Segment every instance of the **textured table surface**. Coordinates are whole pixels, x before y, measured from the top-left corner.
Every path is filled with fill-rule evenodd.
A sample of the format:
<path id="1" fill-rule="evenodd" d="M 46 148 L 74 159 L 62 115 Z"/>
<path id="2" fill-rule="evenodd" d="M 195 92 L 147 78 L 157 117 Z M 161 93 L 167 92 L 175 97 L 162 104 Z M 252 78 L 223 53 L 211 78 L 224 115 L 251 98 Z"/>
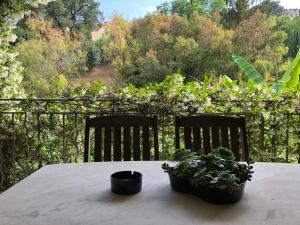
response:
<path id="1" fill-rule="evenodd" d="M 244 197 L 239 203 L 231 205 L 214 205 L 206 203 L 195 196 L 173 192 L 170 188 L 168 177 L 161 169 L 162 162 L 117 162 L 109 163 L 67 164 L 46 166 L 0 195 L 0 225 L 107 225 L 152 225 L 156 224 L 171 225 L 194 225 L 218 224 L 227 225 L 262 225 L 266 224 L 279 225 L 300 225 L 300 165 L 261 163 L 254 164 L 255 174 L 252 182 L 247 183 Z M 140 193 L 132 196 L 123 196 L 110 193 L 110 174 L 121 170 L 136 170 L 143 173 L 143 188 Z"/>

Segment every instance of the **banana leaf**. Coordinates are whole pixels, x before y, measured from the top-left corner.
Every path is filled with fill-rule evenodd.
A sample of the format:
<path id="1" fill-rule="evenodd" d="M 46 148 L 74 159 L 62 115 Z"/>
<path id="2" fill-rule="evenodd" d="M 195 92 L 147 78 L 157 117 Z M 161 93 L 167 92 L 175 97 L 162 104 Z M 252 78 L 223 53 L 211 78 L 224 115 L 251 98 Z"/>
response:
<path id="1" fill-rule="evenodd" d="M 261 84 L 265 83 L 265 81 L 256 69 L 248 62 L 242 57 L 236 55 L 232 55 L 232 57 L 234 61 L 240 68 L 248 78 L 248 79 L 252 80 L 257 84 Z"/>

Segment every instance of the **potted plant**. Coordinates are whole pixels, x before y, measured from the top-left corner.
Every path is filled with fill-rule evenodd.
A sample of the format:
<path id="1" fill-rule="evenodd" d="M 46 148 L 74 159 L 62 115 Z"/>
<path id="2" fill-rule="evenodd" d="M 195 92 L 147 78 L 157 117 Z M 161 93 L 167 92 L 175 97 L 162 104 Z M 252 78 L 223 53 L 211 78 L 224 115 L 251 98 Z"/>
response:
<path id="1" fill-rule="evenodd" d="M 189 178 L 193 176 L 195 172 L 197 164 L 196 164 L 198 157 L 196 153 L 192 152 L 189 150 L 183 151 L 185 150 L 179 150 L 175 152 L 174 156 L 174 160 L 179 162 L 173 167 L 169 166 L 169 164 L 165 163 L 162 166 L 165 172 L 169 174 L 170 183 L 172 189 L 178 192 L 188 193 L 192 192 L 193 188 Z"/>
<path id="2" fill-rule="evenodd" d="M 180 150 L 175 152 L 175 160 L 179 162 L 173 167 L 166 163 L 161 166 L 169 175 L 171 186 L 173 190 L 183 192 L 192 193 L 198 196 L 204 200 L 213 203 L 220 203 L 220 204 L 237 202 L 242 198 L 245 186 L 247 180 L 251 180 L 253 171 L 252 162 L 250 161 L 243 163 L 236 161 L 231 151 L 220 146 L 219 148 L 206 155 L 200 155 L 189 150 Z"/>

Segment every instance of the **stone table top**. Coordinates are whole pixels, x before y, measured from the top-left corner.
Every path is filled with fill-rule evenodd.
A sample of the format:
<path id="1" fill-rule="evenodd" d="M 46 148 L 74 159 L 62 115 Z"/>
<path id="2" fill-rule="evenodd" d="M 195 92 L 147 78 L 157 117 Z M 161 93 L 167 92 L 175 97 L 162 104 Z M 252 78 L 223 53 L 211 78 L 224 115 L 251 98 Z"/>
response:
<path id="1" fill-rule="evenodd" d="M 170 225 L 204 225 L 208 224 L 223 225 L 300 225 L 300 166 L 291 164 L 255 163 L 253 181 L 247 183 L 243 199 L 239 203 L 228 205 L 215 205 L 204 202 L 196 196 L 173 192 L 170 188 L 168 177 L 161 169 L 162 162 L 110 162 L 106 163 L 67 164 L 57 165 L 50 165 L 44 167 L 0 195 L 0 225 L 140 225 L 153 225 L 157 224 Z M 110 188 L 110 174 L 122 170 L 133 170 L 140 171 L 143 175 L 143 187 L 141 192 L 132 196 L 124 196 L 111 193 Z"/>

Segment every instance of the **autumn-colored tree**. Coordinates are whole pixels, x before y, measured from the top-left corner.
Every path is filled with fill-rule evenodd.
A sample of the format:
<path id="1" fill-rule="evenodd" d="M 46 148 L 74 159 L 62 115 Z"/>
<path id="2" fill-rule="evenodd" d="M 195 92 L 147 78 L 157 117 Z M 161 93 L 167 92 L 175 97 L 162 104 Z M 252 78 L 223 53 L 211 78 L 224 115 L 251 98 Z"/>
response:
<path id="1" fill-rule="evenodd" d="M 194 12 L 188 18 L 175 14 L 170 15 L 164 14 L 150 14 L 140 19 L 129 22 L 119 16 L 115 17 L 110 25 L 110 34 L 113 40 L 104 50 L 106 57 L 115 67 L 120 74 L 128 81 L 141 85 L 141 83 L 152 80 L 159 81 L 166 75 L 166 71 L 175 72 L 180 71 L 186 76 L 202 79 L 206 76 L 215 77 L 225 74 L 232 78 L 238 78 L 238 69 L 231 59 L 231 54 L 238 54 L 246 58 L 257 67 L 259 71 L 264 75 L 266 79 L 274 80 L 280 71 L 284 70 L 283 63 L 283 57 L 286 53 L 287 49 L 284 44 L 286 36 L 284 32 L 276 30 L 276 20 L 257 10 L 253 15 L 242 20 L 235 29 L 225 29 L 219 22 L 218 14 L 210 17 Z M 154 77 L 150 73 L 146 73 L 145 68 L 150 68 L 151 65 L 156 68 Z M 238 0 L 236 4 L 242 8 L 242 1 Z M 162 75 L 161 79 L 156 78 Z M 149 79 L 144 78 L 149 75 Z M 141 82 L 136 82 L 139 78 Z"/>
<path id="2" fill-rule="evenodd" d="M 201 17 L 198 13 L 194 13 L 191 18 L 190 21 L 190 29 L 192 32 L 192 37 L 199 43 L 202 48 L 206 49 L 210 48 L 211 43 L 213 39 L 217 33 L 221 28 L 217 23 L 206 17 L 202 16 Z"/>
<path id="3" fill-rule="evenodd" d="M 236 54 L 246 57 L 250 62 L 256 64 L 261 73 L 266 77 L 277 73 L 278 69 L 278 65 L 282 62 L 283 56 L 287 53 L 288 49 L 284 44 L 284 42 L 287 36 L 284 32 L 275 30 L 276 22 L 274 18 L 267 18 L 266 14 L 264 14 L 258 11 L 248 19 L 244 20 L 239 24 L 234 37 L 235 48 L 234 50 Z"/>
<path id="4" fill-rule="evenodd" d="M 116 15 L 111 22 L 108 27 L 109 32 L 111 41 L 109 43 L 104 49 L 104 54 L 105 60 L 111 63 L 116 69 L 120 73 L 127 79 L 130 76 L 135 74 L 135 67 L 133 63 L 136 61 L 139 56 L 139 51 L 140 47 L 137 41 L 132 38 L 132 31 L 131 33 L 132 24 L 119 15 Z"/>
<path id="5" fill-rule="evenodd" d="M 130 81 L 141 79 L 140 84 L 147 80 L 152 80 L 143 78 L 147 74 L 157 81 L 161 80 L 167 75 L 166 71 L 174 72 L 180 71 L 187 76 L 191 76 L 201 78 L 208 74 L 222 74 L 230 72 L 232 67 L 230 56 L 232 53 L 232 43 L 233 31 L 224 31 L 219 24 L 211 19 L 194 12 L 191 16 L 189 20 L 176 14 L 170 15 L 148 15 L 141 19 L 136 20 L 130 23 L 119 17 L 115 17 L 110 26 L 110 33 L 113 40 L 105 50 L 106 55 L 110 61 L 124 77 Z M 156 76 L 151 76 L 144 70 L 151 65 L 156 68 L 155 72 Z M 219 60 L 225 64 L 218 64 Z M 158 80 L 157 76 L 161 76 Z"/>
<path id="6" fill-rule="evenodd" d="M 34 33 L 35 38 L 27 41 L 20 42 L 16 48 L 20 55 L 19 58 L 25 67 L 24 80 L 26 91 L 35 93 L 39 96 L 58 94 L 62 92 L 64 88 L 56 89 L 59 87 L 64 87 L 66 84 L 66 77 L 68 78 L 80 74 L 85 65 L 85 53 L 81 47 L 81 37 L 77 35 L 77 39 L 69 33 L 53 27 L 51 20 L 46 20 L 38 18 L 28 19 L 26 23 L 30 31 Z"/>
<path id="7" fill-rule="evenodd" d="M 45 20 L 37 18 L 35 19 L 29 19 L 27 22 L 29 28 L 35 33 L 36 39 L 42 40 L 47 42 L 48 46 L 48 55 L 52 61 L 54 61 L 57 69 L 60 73 L 64 74 L 68 77 L 76 76 L 81 73 L 85 64 L 85 58 L 86 52 L 82 49 L 81 44 L 82 40 L 82 36 L 79 34 L 71 36 L 70 32 L 64 31 L 64 32 L 59 29 L 53 27 L 52 20 Z"/>

